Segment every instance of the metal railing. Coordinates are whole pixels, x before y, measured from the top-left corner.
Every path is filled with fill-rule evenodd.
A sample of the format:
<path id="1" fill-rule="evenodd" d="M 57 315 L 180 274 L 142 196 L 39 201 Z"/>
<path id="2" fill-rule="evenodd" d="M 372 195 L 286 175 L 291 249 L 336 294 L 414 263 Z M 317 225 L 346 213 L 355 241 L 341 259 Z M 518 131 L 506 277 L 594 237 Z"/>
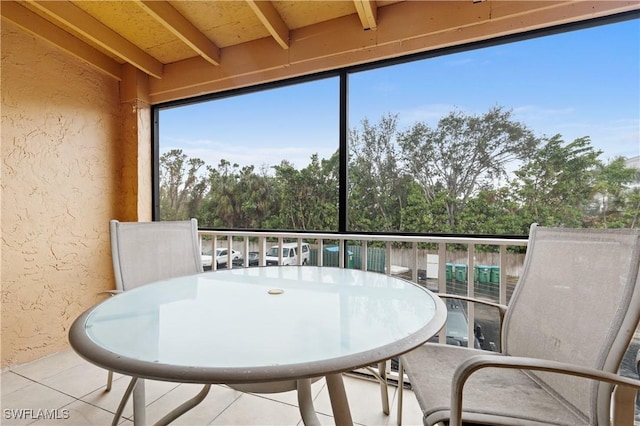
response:
<path id="1" fill-rule="evenodd" d="M 220 268 L 214 254 L 218 248 L 224 248 L 230 254 L 235 250 L 242 253 L 243 258 L 226 262 L 221 266 L 226 268 L 249 267 L 249 251 L 257 252 L 259 266 L 267 265 L 266 254 L 269 247 L 294 243 L 297 248 L 295 264 L 300 265 L 307 264 L 321 266 L 371 270 L 397 276 L 419 284 L 439 293 L 452 293 L 487 298 L 506 305 L 519 275 L 523 255 L 510 254 L 509 247 L 526 247 L 528 239 L 420 236 L 317 233 L 201 230 L 199 234 L 202 249 L 211 248 L 213 270 Z M 475 336 L 476 316 L 474 304 L 470 303 L 466 308 L 469 337 Z M 315 255 L 306 257 L 300 255 L 303 243 L 308 243 Z M 491 265 L 479 264 L 478 258 L 488 259 L 487 252 L 491 252 Z M 278 250 L 277 264 L 283 264 L 283 249 Z M 446 343 L 445 333 L 440 333 L 439 342 Z M 473 347 L 475 339 L 468 338 L 468 346 Z M 325 255 L 330 250 L 331 256 Z"/>

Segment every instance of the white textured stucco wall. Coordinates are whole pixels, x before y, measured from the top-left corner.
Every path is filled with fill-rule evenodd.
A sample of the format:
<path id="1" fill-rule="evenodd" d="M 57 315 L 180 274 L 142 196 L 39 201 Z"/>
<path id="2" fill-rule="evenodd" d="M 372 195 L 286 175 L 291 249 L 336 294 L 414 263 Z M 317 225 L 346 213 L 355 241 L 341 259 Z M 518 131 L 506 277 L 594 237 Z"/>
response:
<path id="1" fill-rule="evenodd" d="M 26 362 L 57 351 L 67 346 L 68 327 L 81 312 L 99 300 L 95 293 L 113 287 L 108 228 L 108 221 L 121 211 L 123 202 L 119 194 L 122 164 L 119 141 L 121 129 L 118 83 L 52 46 L 23 32 L 3 19 L 1 31 L 1 85 L 2 105 L 1 149 L 2 157 L 1 206 L 2 258 L 1 268 L 2 294 L 1 315 L 2 367 Z"/>

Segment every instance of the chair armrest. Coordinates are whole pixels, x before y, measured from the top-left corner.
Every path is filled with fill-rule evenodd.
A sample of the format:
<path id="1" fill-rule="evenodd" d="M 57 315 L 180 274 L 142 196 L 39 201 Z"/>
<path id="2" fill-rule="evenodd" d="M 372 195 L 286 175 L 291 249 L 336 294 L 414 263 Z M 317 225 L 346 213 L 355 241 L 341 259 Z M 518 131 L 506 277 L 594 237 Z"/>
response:
<path id="1" fill-rule="evenodd" d="M 572 364 L 533 358 L 489 355 L 477 355 L 469 358 L 459 365 L 455 371 L 452 382 L 450 426 L 461 426 L 463 388 L 466 381 L 474 372 L 484 368 L 505 368 L 544 371 L 581 377 L 610 383 L 616 385 L 640 390 L 640 380 L 633 379 L 595 369 L 583 367 Z"/>
<path id="2" fill-rule="evenodd" d="M 449 298 L 467 301 L 475 303 L 479 303 L 496 308 L 499 311 L 501 320 L 502 321 L 507 309 L 507 305 L 505 305 L 485 300 L 481 299 L 474 298 L 466 296 L 446 293 L 436 293 L 439 297 L 444 298 Z"/>

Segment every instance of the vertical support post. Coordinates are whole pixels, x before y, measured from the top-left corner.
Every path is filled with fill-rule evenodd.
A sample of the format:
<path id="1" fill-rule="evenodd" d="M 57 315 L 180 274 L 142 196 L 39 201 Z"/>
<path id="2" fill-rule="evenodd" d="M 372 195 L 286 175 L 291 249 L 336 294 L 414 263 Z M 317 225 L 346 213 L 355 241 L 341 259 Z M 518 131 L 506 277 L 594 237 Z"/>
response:
<path id="1" fill-rule="evenodd" d="M 217 236 L 215 233 L 212 237 L 212 266 L 211 264 L 212 270 L 217 270 L 217 261 L 216 257 L 217 245 Z"/>
<path id="2" fill-rule="evenodd" d="M 233 238 L 231 234 L 227 235 L 227 255 L 226 268 L 230 270 L 233 266 L 233 261 L 232 257 L 233 249 Z"/>
<path id="3" fill-rule="evenodd" d="M 385 265 L 386 275 L 391 275 L 391 242 L 387 240 L 386 244 L 385 253 Z"/>
<path id="4" fill-rule="evenodd" d="M 244 238 L 243 236 L 243 251 L 244 261 L 243 263 L 245 267 L 249 267 L 249 237 L 245 236 Z"/>
<path id="5" fill-rule="evenodd" d="M 472 298 L 475 297 L 475 260 L 474 262 L 475 254 L 475 244 L 469 243 L 468 246 L 468 254 L 467 287 L 467 295 Z M 475 304 L 473 303 L 467 302 L 468 326 L 468 347 L 474 348 L 475 336 Z"/>
<path id="6" fill-rule="evenodd" d="M 362 245 L 361 258 L 361 269 L 365 272 L 368 268 L 368 241 L 364 240 Z"/>
<path id="7" fill-rule="evenodd" d="M 507 245 L 500 245 L 500 259 L 499 263 L 500 267 L 499 288 L 499 303 L 506 305 L 507 303 Z"/>
<path id="8" fill-rule="evenodd" d="M 447 293 L 446 283 L 447 285 L 446 278 L 446 243 L 439 243 L 438 246 L 438 291 L 441 293 Z"/>
<path id="9" fill-rule="evenodd" d="M 416 283 L 418 283 L 418 269 L 419 265 L 418 256 L 418 246 L 416 242 L 412 242 L 413 265 L 412 272 L 412 281 Z M 425 265 L 425 271 L 426 271 L 427 265 Z M 426 272 L 425 273 L 425 280 L 426 278 Z M 425 285 L 426 287 L 426 282 Z"/>

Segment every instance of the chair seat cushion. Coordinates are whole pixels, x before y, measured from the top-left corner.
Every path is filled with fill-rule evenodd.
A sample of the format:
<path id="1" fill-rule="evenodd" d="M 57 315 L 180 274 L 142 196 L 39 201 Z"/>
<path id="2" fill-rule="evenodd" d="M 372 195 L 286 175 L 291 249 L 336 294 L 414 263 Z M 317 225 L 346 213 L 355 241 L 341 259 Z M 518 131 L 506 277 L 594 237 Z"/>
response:
<path id="1" fill-rule="evenodd" d="M 484 424 L 519 425 L 547 424 L 552 425 L 587 425 L 589 421 L 574 408 L 554 396 L 521 370 L 509 369 L 486 368 L 474 373 L 466 383 L 463 398 L 463 421 Z M 448 420 L 451 394 L 451 383 L 455 368 L 468 357 L 479 354 L 492 354 L 490 352 L 449 345 L 428 343 L 400 357 L 409 377 L 417 399 L 424 412 L 424 424 L 429 425 Z"/>

